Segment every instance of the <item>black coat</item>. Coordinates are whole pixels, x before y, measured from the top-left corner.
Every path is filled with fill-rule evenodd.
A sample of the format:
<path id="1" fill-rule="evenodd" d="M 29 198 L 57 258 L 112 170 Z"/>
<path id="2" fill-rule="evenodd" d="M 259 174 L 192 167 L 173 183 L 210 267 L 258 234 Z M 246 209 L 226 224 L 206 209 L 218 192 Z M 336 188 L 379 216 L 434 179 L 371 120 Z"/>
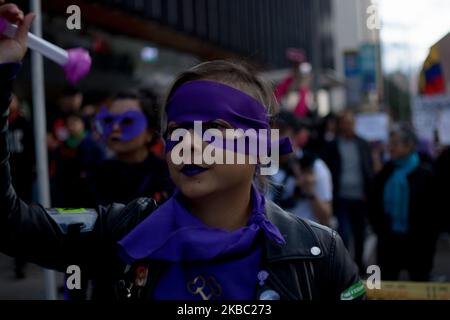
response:
<path id="1" fill-rule="evenodd" d="M 13 179 L 13 184 L 17 192 L 22 199 L 27 202 L 31 202 L 32 194 L 32 186 L 34 179 L 34 166 L 35 162 L 34 155 L 34 151 L 33 132 L 31 124 L 24 116 L 20 115 L 9 124 L 9 130 L 8 134 L 9 138 L 10 162 Z"/>
<path id="2" fill-rule="evenodd" d="M 172 193 L 172 189 L 167 166 L 165 161 L 150 153 L 148 157 L 142 163 L 129 164 L 122 161 L 112 159 L 106 161 L 100 165 L 94 177 L 97 204 L 102 205 L 106 205 L 114 202 L 127 203 L 139 197 L 147 197 L 158 198 L 158 202 L 163 202 Z"/>
<path id="3" fill-rule="evenodd" d="M 441 231 L 446 232 L 450 232 L 450 184 L 450 147 L 447 147 L 441 154 L 438 158 L 435 164 L 435 170 L 437 193 L 437 202 L 439 209 L 442 213 L 442 218 Z"/>
<path id="4" fill-rule="evenodd" d="M 322 157 L 329 168 L 332 175 L 333 187 L 333 198 L 335 201 L 339 199 L 340 195 L 340 179 L 342 171 L 342 161 L 338 145 L 338 141 L 334 140 L 327 144 L 323 152 Z M 373 162 L 369 144 L 363 139 L 357 136 L 355 138 L 360 158 L 361 168 L 360 166 L 361 173 L 363 177 L 364 189 L 365 194 L 367 195 L 369 191 L 371 181 L 373 177 Z"/>
<path id="5" fill-rule="evenodd" d="M 436 188 L 432 170 L 424 165 L 421 165 L 408 175 L 408 180 L 410 191 L 410 199 L 408 216 L 409 228 L 409 234 L 413 237 L 418 239 L 437 234 L 439 226 L 440 217 L 447 213 L 440 211 L 437 207 Z M 394 166 L 391 162 L 386 164 L 382 170 L 375 176 L 371 189 L 369 197 L 369 218 L 375 232 L 382 237 L 391 233 L 391 224 L 390 217 L 385 213 L 383 197 L 385 184 L 394 171 Z"/>
<path id="6" fill-rule="evenodd" d="M 422 164 L 407 176 L 410 190 L 408 220 L 408 232 L 404 234 L 398 234 L 392 231 L 390 216 L 384 211 L 384 186 L 394 170 L 393 163 L 388 163 L 375 178 L 369 197 L 369 219 L 378 238 L 378 257 L 380 265 L 387 265 L 392 268 L 406 267 L 410 272 L 410 276 L 417 281 L 426 281 L 433 265 L 437 237 L 441 226 L 441 218 L 448 213 L 441 210 L 437 207 L 435 182 L 431 170 Z"/>

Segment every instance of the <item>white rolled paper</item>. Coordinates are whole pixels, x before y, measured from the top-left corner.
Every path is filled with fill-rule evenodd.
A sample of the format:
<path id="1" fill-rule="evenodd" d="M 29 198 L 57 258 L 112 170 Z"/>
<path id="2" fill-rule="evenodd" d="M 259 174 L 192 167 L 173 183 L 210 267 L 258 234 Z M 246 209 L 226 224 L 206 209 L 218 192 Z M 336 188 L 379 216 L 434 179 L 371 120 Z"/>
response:
<path id="1" fill-rule="evenodd" d="M 68 56 L 68 52 L 65 50 L 43 39 L 38 37 L 31 33 L 28 33 L 28 46 L 29 48 L 38 52 L 49 59 L 62 66 L 66 64 L 69 58 Z M 13 38 L 17 30 L 17 26 L 13 24 L 7 23 L 5 28 L 2 33 L 6 36 Z"/>

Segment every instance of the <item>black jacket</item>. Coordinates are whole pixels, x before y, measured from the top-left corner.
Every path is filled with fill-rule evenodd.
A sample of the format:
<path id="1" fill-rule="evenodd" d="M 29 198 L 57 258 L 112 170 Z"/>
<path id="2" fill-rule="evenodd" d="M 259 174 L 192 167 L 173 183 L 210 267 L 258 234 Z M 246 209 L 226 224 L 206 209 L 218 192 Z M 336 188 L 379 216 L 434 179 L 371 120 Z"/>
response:
<path id="1" fill-rule="evenodd" d="M 408 175 L 409 194 L 408 232 L 404 235 L 399 235 L 392 231 L 390 216 L 384 211 L 384 188 L 387 181 L 394 171 L 393 163 L 387 163 L 381 171 L 375 176 L 369 197 L 369 220 L 378 238 L 378 258 L 380 264 L 400 265 L 404 263 L 410 271 L 414 269 L 413 277 L 418 281 L 425 281 L 432 270 L 437 238 L 442 225 L 441 220 L 448 214 L 438 207 L 436 200 L 436 186 L 431 169 L 422 164 Z M 397 239 L 405 239 L 406 245 Z M 420 270 L 420 276 L 415 274 Z M 396 251 L 402 251 L 401 255 Z"/>
<path id="2" fill-rule="evenodd" d="M 449 201 L 450 195 L 450 185 L 449 187 L 450 179 L 450 147 L 448 146 L 440 155 L 436 161 L 434 170 L 435 172 L 437 191 L 436 196 L 437 202 L 437 206 L 442 213 L 440 221 L 442 222 L 440 230 L 444 232 L 450 232 L 450 214 L 447 213 L 450 212 L 450 205 Z"/>
<path id="3" fill-rule="evenodd" d="M 21 115 L 19 116 L 9 123 L 9 141 L 10 161 L 13 180 L 13 184 L 17 192 L 22 199 L 27 202 L 31 202 L 32 192 L 32 186 L 34 179 L 34 145 L 32 127 L 28 119 Z"/>
<path id="4" fill-rule="evenodd" d="M 162 203 L 171 193 L 170 181 L 166 162 L 149 152 L 147 159 L 140 163 L 130 164 L 117 160 L 105 160 L 99 167 L 94 177 L 95 181 L 95 191 L 97 204 L 104 205 L 116 202 L 127 203 L 138 197 L 151 197 L 158 200 L 158 203 Z"/>
<path id="5" fill-rule="evenodd" d="M 410 193 L 409 210 L 408 214 L 409 234 L 420 242 L 424 239 L 436 234 L 440 224 L 439 222 L 445 214 L 445 213 L 437 208 L 436 188 L 432 170 L 422 163 L 421 165 L 408 175 L 408 181 Z M 385 184 L 395 169 L 393 163 L 389 162 L 383 168 L 374 178 L 369 196 L 369 219 L 375 232 L 381 237 L 391 234 L 391 222 L 389 216 L 385 213 L 383 196 Z"/>
<path id="6" fill-rule="evenodd" d="M 333 140 L 327 144 L 322 155 L 321 155 L 329 168 L 332 175 L 333 187 L 333 200 L 336 201 L 340 198 L 340 179 L 342 171 L 342 161 L 338 145 L 338 140 Z M 363 139 L 357 136 L 355 138 L 360 158 L 361 172 L 363 177 L 364 189 L 365 194 L 367 195 L 369 191 L 371 180 L 373 177 L 373 162 L 369 144 Z"/>
<path id="7" fill-rule="evenodd" d="M 149 279 L 146 286 L 147 294 L 141 296 L 139 292 L 127 292 L 128 285 L 131 281 L 127 267 L 121 262 L 116 253 L 116 243 L 156 208 L 156 202 L 148 198 L 141 198 L 133 201 L 127 205 L 118 204 L 92 209 L 64 210 L 46 209 L 39 205 L 27 205 L 17 197 L 11 183 L 6 144 L 6 114 L 12 78 L 17 71 L 15 65 L 0 65 L 0 153 L 0 251 L 12 256 L 20 257 L 45 267 L 65 272 L 68 265 L 77 264 L 85 275 L 95 281 L 97 298 L 110 299 L 149 297 L 160 275 L 164 270 L 164 263 L 156 261 L 145 261 L 149 266 Z M 351 291 L 359 298 L 365 297 L 360 290 L 358 270 L 345 249 L 342 241 L 334 230 L 303 220 L 287 213 L 269 201 L 266 212 L 269 218 L 279 229 L 287 241 L 287 245 L 279 246 L 267 241 L 263 252 L 262 267 L 270 273 L 264 288 L 257 288 L 256 298 L 261 291 L 270 288 L 279 293 L 281 299 L 310 299 L 339 300 L 342 294 L 352 296 Z"/>

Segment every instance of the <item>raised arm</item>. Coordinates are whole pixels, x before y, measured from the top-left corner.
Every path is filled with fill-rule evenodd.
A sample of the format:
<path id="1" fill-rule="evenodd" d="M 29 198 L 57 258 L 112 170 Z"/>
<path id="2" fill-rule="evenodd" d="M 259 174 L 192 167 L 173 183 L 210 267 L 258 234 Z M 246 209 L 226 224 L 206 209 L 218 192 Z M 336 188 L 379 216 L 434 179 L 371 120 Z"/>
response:
<path id="1" fill-rule="evenodd" d="M 9 255 L 19 257 L 46 267 L 63 271 L 69 264 L 79 264 L 85 266 L 91 266 L 95 269 L 100 268 L 109 259 L 115 257 L 115 246 L 118 241 L 156 207 L 155 202 L 150 199 L 139 199 L 127 205 L 114 204 L 105 208 L 101 207 L 96 209 L 47 209 L 39 205 L 28 205 L 19 199 L 11 183 L 10 167 L 8 160 L 9 156 L 7 144 L 8 108 L 10 103 L 12 83 L 20 68 L 20 63 L 26 51 L 26 36 L 33 17 L 32 13 L 26 16 L 13 4 L 0 5 L 0 16 L 7 18 L 11 22 L 18 24 L 19 28 L 14 39 L 0 38 L 0 251 Z"/>
<path id="2" fill-rule="evenodd" d="M 45 210 L 42 206 L 36 205 L 29 206 L 18 198 L 11 182 L 10 166 L 8 161 L 9 157 L 7 142 L 7 134 L 9 107 L 11 96 L 11 90 L 13 81 L 20 69 L 20 62 L 26 51 L 27 33 L 33 17 L 33 13 L 24 17 L 23 13 L 13 4 L 0 5 L 0 15 L 10 21 L 18 24 L 19 28 L 15 38 L 0 38 L 0 251 L 13 256 L 18 256 L 50 268 L 62 269 L 67 260 L 64 256 L 64 233 L 68 233 L 57 220 L 62 217 L 62 212 Z M 97 217 L 96 212 L 91 212 L 87 217 L 85 229 L 94 227 Z"/>

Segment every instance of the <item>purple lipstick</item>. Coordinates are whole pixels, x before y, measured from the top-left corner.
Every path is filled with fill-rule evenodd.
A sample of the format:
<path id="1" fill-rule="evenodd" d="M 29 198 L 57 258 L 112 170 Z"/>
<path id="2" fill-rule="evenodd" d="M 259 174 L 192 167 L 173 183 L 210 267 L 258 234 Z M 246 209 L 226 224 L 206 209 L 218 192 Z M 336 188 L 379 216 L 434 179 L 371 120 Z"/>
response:
<path id="1" fill-rule="evenodd" d="M 185 175 L 191 177 L 199 174 L 203 172 L 209 170 L 206 168 L 204 168 L 194 164 L 187 164 L 186 166 L 185 164 L 181 170 L 181 172 Z"/>

